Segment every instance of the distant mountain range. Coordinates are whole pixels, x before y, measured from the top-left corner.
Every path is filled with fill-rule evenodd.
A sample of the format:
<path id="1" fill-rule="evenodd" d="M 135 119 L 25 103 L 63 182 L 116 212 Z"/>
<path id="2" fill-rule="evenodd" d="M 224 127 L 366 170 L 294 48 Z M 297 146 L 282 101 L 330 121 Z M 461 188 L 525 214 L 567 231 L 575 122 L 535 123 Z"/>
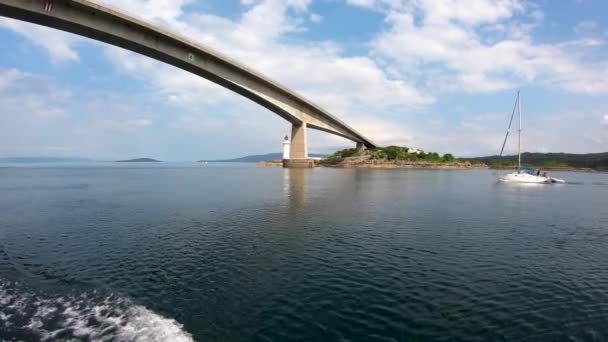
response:
<path id="1" fill-rule="evenodd" d="M 600 153 L 579 154 L 563 153 L 532 153 L 526 152 L 522 154 L 522 164 L 526 165 L 544 167 L 556 167 L 589 168 L 599 170 L 608 170 L 608 152 Z M 518 155 L 510 155 L 508 156 L 491 156 L 472 158 L 465 158 L 471 160 L 482 161 L 490 166 L 499 168 L 512 166 L 517 164 Z"/>
<path id="2" fill-rule="evenodd" d="M 89 162 L 93 161 L 92 159 L 76 157 L 6 157 L 4 158 L 0 158 L 0 163 L 54 163 L 75 162 Z"/>
<path id="3" fill-rule="evenodd" d="M 561 153 L 532 153 L 526 152 L 522 154 L 522 164 L 532 166 L 560 168 L 560 167 L 569 168 L 589 168 L 599 170 L 608 170 L 608 152 L 583 154 Z M 92 162 L 96 160 L 88 158 L 74 157 L 5 157 L 0 159 L 0 163 L 67 163 Z M 507 156 L 490 156 L 471 158 L 463 158 L 467 160 L 480 161 L 486 163 L 491 167 L 500 168 L 509 168 L 517 165 L 517 155 L 511 155 Z M 263 161 L 279 160 L 283 158 L 281 153 L 267 153 L 269 154 L 251 155 L 233 159 L 219 160 L 202 160 L 198 162 L 240 162 L 253 163 Z M 135 158 L 137 159 L 121 160 L 116 162 L 161 162 L 151 158 Z M 327 154 L 309 154 L 310 157 L 327 157 Z"/>
<path id="4" fill-rule="evenodd" d="M 252 155 L 246 156 L 238 158 L 223 160 L 201 160 L 198 162 L 255 162 L 266 161 L 279 160 L 283 157 L 282 153 L 268 153 L 270 154 Z M 312 153 L 314 154 L 309 154 L 309 157 L 317 158 L 318 157 L 322 158 L 328 156 L 325 154 L 316 154 Z"/>
<path id="5" fill-rule="evenodd" d="M 155 159 L 149 158 L 135 158 L 137 159 L 121 160 L 115 161 L 118 162 L 162 162 L 160 161 Z"/>
<path id="6" fill-rule="evenodd" d="M 94 162 L 95 160 L 87 158 L 75 157 L 6 157 L 4 158 L 0 158 L 0 163 L 66 163 L 89 162 Z M 159 162 L 161 161 L 150 158 L 137 158 L 135 159 L 123 160 L 119 160 L 115 162 Z"/>

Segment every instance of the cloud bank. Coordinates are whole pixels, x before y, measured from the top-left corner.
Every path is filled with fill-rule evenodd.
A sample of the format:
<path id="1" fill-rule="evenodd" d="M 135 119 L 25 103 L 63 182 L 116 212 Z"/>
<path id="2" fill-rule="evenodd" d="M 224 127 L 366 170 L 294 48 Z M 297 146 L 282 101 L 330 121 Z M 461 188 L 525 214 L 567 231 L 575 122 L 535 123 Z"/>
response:
<path id="1" fill-rule="evenodd" d="M 491 151 L 503 133 L 504 115 L 465 109 L 446 100 L 457 94 L 482 97 L 522 87 L 535 87 L 580 96 L 598 96 L 608 94 L 608 61 L 600 57 L 605 45 L 604 38 L 593 34 L 599 30 L 597 23 L 582 22 L 573 29 L 577 36 L 568 40 L 545 42 L 537 40 L 536 31 L 546 23 L 544 10 L 533 3 L 513 0 L 345 0 L 340 6 L 352 6 L 369 11 L 369 15 L 379 15 L 384 19 L 369 41 L 357 42 L 365 48 L 353 50 L 347 42 L 328 38 L 307 38 L 306 32 L 328 20 L 328 16 L 316 10 L 315 2 L 308 0 L 241 0 L 241 14 L 227 17 L 198 10 L 194 1 L 182 0 L 98 1 L 185 36 L 221 52 L 299 92 L 343 119 L 354 127 L 382 144 L 401 144 L 459 154 L 479 154 Z M 0 19 L 0 26 L 21 35 L 36 46 L 46 50 L 54 64 L 82 64 L 80 50 L 85 49 L 101 49 L 106 60 L 127 79 L 152 86 L 154 98 L 173 108 L 168 128 L 191 133 L 193 127 L 203 130 L 212 127 L 237 130 L 268 125 L 262 121 L 271 114 L 213 83 L 133 53 L 61 32 L 7 19 Z M 541 148 L 550 150 L 597 149 L 605 137 L 590 124 L 581 128 L 580 144 L 544 136 Z M 158 122 L 133 110 L 121 118 L 106 118 L 93 124 L 107 131 L 118 131 L 131 128 L 150 129 Z M 344 139 L 314 133 L 310 144 L 315 149 L 350 145 Z M 72 96 L 64 105 L 45 108 L 47 115 L 68 120 L 76 114 L 66 111 L 80 99 Z M 549 121 L 553 136 L 565 132 L 568 126 L 564 113 L 553 113 Z M 235 132 L 235 138 L 260 140 L 259 148 L 268 149 L 273 139 Z M 0 90 L 12 81 L 22 71 L 7 69 L 0 79 Z M 268 119 L 279 137 L 288 126 L 277 119 Z M 583 115 L 586 119 L 604 109 L 596 108 Z M 508 105 L 491 112 L 508 111 Z M 30 113 L 42 113 L 33 108 Z M 605 115 L 601 126 L 606 126 Z"/>

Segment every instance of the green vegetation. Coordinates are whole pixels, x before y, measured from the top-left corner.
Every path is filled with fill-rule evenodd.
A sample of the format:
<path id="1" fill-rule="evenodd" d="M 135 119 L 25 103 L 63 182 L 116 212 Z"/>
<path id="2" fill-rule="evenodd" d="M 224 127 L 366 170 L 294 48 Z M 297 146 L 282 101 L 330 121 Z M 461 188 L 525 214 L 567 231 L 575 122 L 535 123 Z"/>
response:
<path id="1" fill-rule="evenodd" d="M 547 162 L 538 163 L 537 167 L 538 166 L 544 167 L 547 168 L 562 168 L 571 167 L 570 164 L 566 163 L 567 162 L 549 161 L 545 161 Z"/>
<path id="2" fill-rule="evenodd" d="M 489 166 L 493 168 L 502 169 L 510 169 L 517 168 L 517 162 L 510 161 L 506 160 L 498 160 L 491 163 L 488 163 Z"/>
<path id="3" fill-rule="evenodd" d="M 590 168 L 600 170 L 604 170 L 608 169 L 608 153 L 575 154 L 561 153 L 522 153 L 522 165 L 544 168 Z M 473 158 L 469 159 L 470 161 L 483 162 L 494 168 L 513 168 L 517 167 L 517 155 L 512 155 L 508 156 L 493 156 Z"/>
<path id="4" fill-rule="evenodd" d="M 387 160 L 391 161 L 396 160 L 433 162 L 439 163 L 460 162 L 469 162 L 473 164 L 486 164 L 492 168 L 503 169 L 512 169 L 517 167 L 517 155 L 503 156 L 493 156 L 461 159 L 455 157 L 451 154 L 440 155 L 435 152 L 425 152 L 406 147 L 396 146 L 387 146 L 385 147 L 369 149 L 362 151 L 358 151 L 354 148 L 338 151 L 327 158 L 330 159 L 340 159 L 352 157 L 356 157 L 367 158 L 371 160 Z M 579 154 L 555 153 L 527 153 L 522 153 L 522 165 L 543 168 L 589 168 L 599 170 L 608 170 L 608 152 L 601 153 Z"/>
<path id="5" fill-rule="evenodd" d="M 338 151 L 327 157 L 332 159 L 335 158 L 344 158 L 357 156 L 361 155 L 359 154 L 361 153 L 354 148 L 349 148 L 351 149 L 346 149 Z"/>
<path id="6" fill-rule="evenodd" d="M 328 157 L 329 159 L 355 157 L 362 156 L 369 156 L 369 159 L 376 160 L 402 160 L 415 161 L 444 162 L 452 162 L 459 161 L 451 154 L 445 154 L 442 156 L 435 152 L 427 152 L 414 150 L 407 147 L 395 146 L 389 146 L 385 147 L 370 149 L 362 151 L 358 151 L 352 148 L 338 151 Z"/>

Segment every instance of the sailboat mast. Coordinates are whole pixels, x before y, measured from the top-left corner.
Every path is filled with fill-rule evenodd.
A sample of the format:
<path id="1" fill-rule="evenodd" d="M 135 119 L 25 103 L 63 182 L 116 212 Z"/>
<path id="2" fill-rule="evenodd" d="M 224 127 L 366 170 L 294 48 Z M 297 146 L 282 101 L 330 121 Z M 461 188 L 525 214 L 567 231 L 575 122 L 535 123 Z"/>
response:
<path id="1" fill-rule="evenodd" d="M 515 104 L 514 105 L 511 116 L 510 117 L 508 128 L 504 139 L 503 144 L 501 148 L 499 156 L 502 157 L 506 144 L 509 134 L 511 130 L 512 125 L 514 116 L 517 111 L 518 105 L 518 97 L 517 95 Z"/>
<path id="2" fill-rule="evenodd" d="M 522 121 L 521 102 L 521 98 L 519 90 L 518 91 L 518 97 L 517 95 L 518 101 L 518 110 L 519 120 L 518 149 L 518 171 L 521 171 L 521 141 Z"/>

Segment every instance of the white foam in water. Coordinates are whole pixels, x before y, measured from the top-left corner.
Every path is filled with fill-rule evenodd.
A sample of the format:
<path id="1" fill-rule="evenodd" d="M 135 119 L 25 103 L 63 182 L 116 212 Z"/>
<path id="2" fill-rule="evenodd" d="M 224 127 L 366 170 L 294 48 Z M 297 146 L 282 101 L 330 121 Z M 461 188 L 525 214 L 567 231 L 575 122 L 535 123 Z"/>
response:
<path id="1" fill-rule="evenodd" d="M 46 341 L 78 339 L 87 339 L 95 341 L 193 341 L 192 336 L 184 330 L 182 325 L 173 319 L 163 317 L 140 305 L 133 304 L 128 300 L 113 296 L 100 297 L 95 294 L 89 295 L 85 294 L 75 297 L 41 298 L 42 296 L 22 292 L 13 284 L 0 282 L 0 341 L 4 338 L 27 339 Z"/>

